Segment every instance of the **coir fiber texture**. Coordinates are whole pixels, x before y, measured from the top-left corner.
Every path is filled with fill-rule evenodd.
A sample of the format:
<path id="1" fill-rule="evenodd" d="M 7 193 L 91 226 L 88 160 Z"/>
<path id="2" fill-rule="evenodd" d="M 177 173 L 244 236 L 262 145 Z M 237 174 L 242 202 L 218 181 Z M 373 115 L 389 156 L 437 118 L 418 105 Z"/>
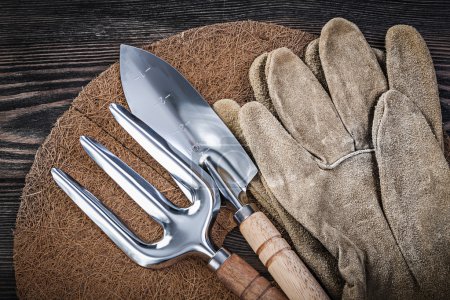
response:
<path id="1" fill-rule="evenodd" d="M 14 256 L 18 294 L 20 298 L 29 299 L 121 298 L 132 299 L 150 298 L 179 299 L 231 299 L 236 298 L 220 284 L 213 273 L 207 269 L 206 263 L 196 258 L 185 259 L 167 268 L 159 270 L 144 269 L 134 263 L 108 239 L 54 183 L 50 174 L 51 167 L 58 167 L 67 172 L 111 208 L 130 228 L 147 241 L 155 241 L 162 235 L 162 229 L 153 221 L 84 153 L 79 142 L 79 135 L 86 135 L 98 140 L 155 186 L 169 199 L 179 205 L 187 205 L 187 201 L 176 187 L 167 172 L 144 152 L 115 122 L 107 107 L 112 102 L 126 105 L 120 81 L 119 64 L 115 63 L 85 87 L 73 103 L 72 107 L 56 122 L 55 126 L 37 153 L 35 161 L 27 177 L 15 230 Z M 248 70 L 254 59 L 263 52 L 286 46 L 301 57 L 307 43 L 314 39 L 314 35 L 272 24 L 246 21 L 214 25 L 193 29 L 143 47 L 169 62 L 188 78 L 210 104 L 222 98 L 231 98 L 241 104 L 254 99 L 248 78 Z M 230 211 L 223 210 L 212 230 L 213 239 L 220 247 L 226 234 L 234 225 Z"/>

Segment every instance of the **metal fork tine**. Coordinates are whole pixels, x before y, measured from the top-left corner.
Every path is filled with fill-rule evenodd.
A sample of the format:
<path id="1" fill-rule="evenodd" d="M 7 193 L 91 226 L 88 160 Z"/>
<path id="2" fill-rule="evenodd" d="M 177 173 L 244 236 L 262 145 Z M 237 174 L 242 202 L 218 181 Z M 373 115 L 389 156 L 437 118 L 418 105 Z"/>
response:
<path id="1" fill-rule="evenodd" d="M 87 190 L 84 188 L 71 177 L 60 169 L 52 168 L 51 173 L 55 181 L 61 188 L 75 203 L 106 235 L 121 249 L 132 259 L 137 262 L 135 259 L 143 252 L 142 249 L 143 242 L 119 220 L 117 216 L 108 209 L 103 203 Z"/>
<path id="2" fill-rule="evenodd" d="M 102 145 L 89 137 L 81 136 L 80 141 L 87 154 L 118 184 L 144 211 L 161 224 L 168 223 L 171 221 L 171 217 L 179 208 L 174 205 L 169 201 L 152 185 Z"/>
<path id="3" fill-rule="evenodd" d="M 116 120 L 140 145 L 170 173 L 182 190 L 185 195 L 192 201 L 189 191 L 191 188 L 197 186 L 196 182 L 193 178 L 194 175 L 193 170 L 198 174 L 203 172 L 197 165 L 190 163 L 190 160 L 181 153 L 168 145 L 166 141 L 147 125 L 123 107 L 114 103 L 110 105 L 110 110 Z"/>

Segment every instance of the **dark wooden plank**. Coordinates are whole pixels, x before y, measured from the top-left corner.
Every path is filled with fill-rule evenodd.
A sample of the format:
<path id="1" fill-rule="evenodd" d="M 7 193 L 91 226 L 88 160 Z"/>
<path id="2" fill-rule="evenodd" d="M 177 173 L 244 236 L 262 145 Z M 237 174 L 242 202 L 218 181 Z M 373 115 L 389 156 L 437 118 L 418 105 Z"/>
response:
<path id="1" fill-rule="evenodd" d="M 440 89 L 445 130 L 450 133 L 450 17 L 450 7 L 447 1 L 323 1 L 183 1 L 91 1 L 27 1 L 4 0 L 1 5 L 0 22 L 0 298 L 15 298 L 15 287 L 12 260 L 12 232 L 25 176 L 31 165 L 36 151 L 55 121 L 70 104 L 84 85 L 118 59 L 118 47 L 120 43 L 141 44 L 160 39 L 189 28 L 216 23 L 250 19 L 277 23 L 318 34 L 324 23 L 332 17 L 341 16 L 357 23 L 373 46 L 382 48 L 384 35 L 387 29 L 394 24 L 403 23 L 415 26 L 423 35 L 428 44 L 434 60 Z M 230 248 L 247 251 L 237 232 L 233 232 Z"/>

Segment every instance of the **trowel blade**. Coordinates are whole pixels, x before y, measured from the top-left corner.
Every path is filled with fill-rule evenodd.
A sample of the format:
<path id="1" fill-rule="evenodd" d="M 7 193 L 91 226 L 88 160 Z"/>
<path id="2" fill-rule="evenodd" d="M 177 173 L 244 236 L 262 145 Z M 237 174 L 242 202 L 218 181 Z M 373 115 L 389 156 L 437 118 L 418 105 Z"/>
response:
<path id="1" fill-rule="evenodd" d="M 170 145 L 190 159 L 192 163 L 202 166 L 210 172 L 221 192 L 228 200 L 236 199 L 241 192 L 246 190 L 247 185 L 257 173 L 257 169 L 239 142 L 210 106 L 188 81 L 171 65 L 154 55 L 142 49 L 126 45 L 121 45 L 120 52 L 120 75 L 125 96 L 132 113 L 143 121 L 166 140 Z"/>

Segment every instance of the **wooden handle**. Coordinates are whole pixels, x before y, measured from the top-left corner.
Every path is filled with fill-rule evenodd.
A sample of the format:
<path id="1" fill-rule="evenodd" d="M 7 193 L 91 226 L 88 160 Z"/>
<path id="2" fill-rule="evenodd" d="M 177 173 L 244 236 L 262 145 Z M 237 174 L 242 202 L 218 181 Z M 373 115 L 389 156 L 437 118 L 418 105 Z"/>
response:
<path id="1" fill-rule="evenodd" d="M 259 257 L 277 283 L 290 299 L 330 299 L 305 265 L 296 254 L 267 217 L 261 212 L 255 212 L 240 224 L 240 231 L 251 247 Z"/>
<path id="2" fill-rule="evenodd" d="M 252 267 L 236 254 L 232 254 L 222 265 L 217 271 L 217 275 L 221 282 L 231 291 L 242 299 L 276 299 L 287 299 L 281 291 L 271 285 L 269 281 L 263 277 Z"/>

